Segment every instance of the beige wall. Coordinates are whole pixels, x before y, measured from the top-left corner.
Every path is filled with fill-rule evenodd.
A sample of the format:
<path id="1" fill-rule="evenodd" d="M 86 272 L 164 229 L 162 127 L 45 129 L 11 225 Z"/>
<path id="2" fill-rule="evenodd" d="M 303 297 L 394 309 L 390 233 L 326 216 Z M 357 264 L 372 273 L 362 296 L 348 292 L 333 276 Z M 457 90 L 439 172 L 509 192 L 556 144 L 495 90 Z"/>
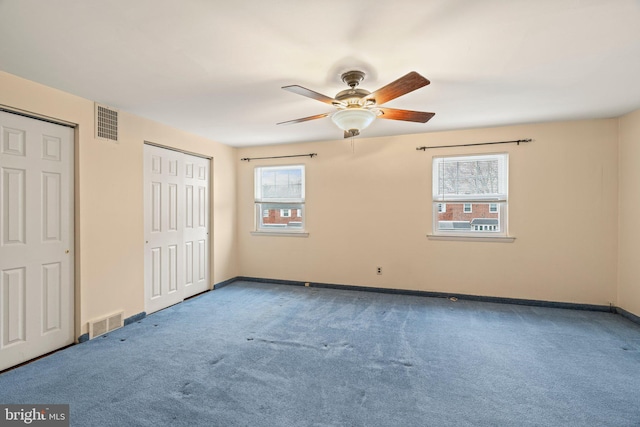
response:
<path id="1" fill-rule="evenodd" d="M 212 216 L 213 231 L 211 264 L 213 282 L 217 283 L 238 275 L 236 241 L 235 182 L 237 159 L 233 148 L 144 119 L 125 112 L 120 112 L 119 143 L 94 139 L 94 102 L 31 82 L 0 71 L 0 104 L 78 124 L 76 139 L 76 336 L 87 332 L 87 321 L 124 309 L 126 318 L 144 311 L 143 194 L 143 143 L 148 141 L 207 156 L 213 157 Z"/>
<path id="2" fill-rule="evenodd" d="M 619 143 L 619 224 L 619 269 L 618 298 L 617 305 L 634 314 L 640 316 L 640 109 L 620 118 Z"/>
<path id="3" fill-rule="evenodd" d="M 353 151 L 350 140 L 239 149 L 239 157 L 256 157 L 317 152 L 316 158 L 243 162 L 238 168 L 238 240 L 240 271 L 245 276 L 329 283 L 595 304 L 615 304 L 617 269 L 617 132 L 618 120 L 612 119 L 531 125 L 367 139 L 363 137 L 355 138 Z M 491 152 L 506 151 L 510 153 L 510 235 L 517 237 L 514 243 L 443 241 L 430 240 L 425 236 L 431 232 L 431 156 Z M 277 165 L 286 163 L 304 163 L 306 167 L 308 237 L 253 236 L 253 168 L 262 165 Z M 416 151 L 416 147 L 426 145 L 448 145 L 517 139 L 534 138 L 533 142 L 521 145 L 508 145 Z M 383 276 L 375 275 L 376 266 L 383 267 Z"/>

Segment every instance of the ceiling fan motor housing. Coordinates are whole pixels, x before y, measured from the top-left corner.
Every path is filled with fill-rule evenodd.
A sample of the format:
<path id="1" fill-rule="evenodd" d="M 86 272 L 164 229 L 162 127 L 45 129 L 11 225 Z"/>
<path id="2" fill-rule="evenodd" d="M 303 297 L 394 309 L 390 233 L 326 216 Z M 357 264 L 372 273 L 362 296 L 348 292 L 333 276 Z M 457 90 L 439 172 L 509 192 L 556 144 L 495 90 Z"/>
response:
<path id="1" fill-rule="evenodd" d="M 347 89 L 340 92 L 335 96 L 335 100 L 339 101 L 339 103 L 343 105 L 359 107 L 363 106 L 362 103 L 362 99 L 370 94 L 370 92 L 364 89 Z"/>
<path id="2" fill-rule="evenodd" d="M 342 81 L 349 85 L 352 89 L 359 85 L 364 78 L 366 73 L 356 70 L 346 72 L 341 75 Z"/>

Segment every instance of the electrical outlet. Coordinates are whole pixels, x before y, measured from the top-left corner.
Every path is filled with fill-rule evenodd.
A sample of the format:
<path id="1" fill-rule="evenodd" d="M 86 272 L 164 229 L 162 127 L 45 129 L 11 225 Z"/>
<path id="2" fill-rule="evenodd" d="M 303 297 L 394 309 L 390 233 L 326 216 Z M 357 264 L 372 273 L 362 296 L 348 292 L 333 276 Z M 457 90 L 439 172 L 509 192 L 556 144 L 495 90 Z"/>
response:
<path id="1" fill-rule="evenodd" d="M 382 267 L 377 267 L 376 271 L 377 275 L 382 275 Z"/>
<path id="2" fill-rule="evenodd" d="M 310 287 L 310 283 L 309 282 L 305 282 L 304 286 L 306 287 Z"/>

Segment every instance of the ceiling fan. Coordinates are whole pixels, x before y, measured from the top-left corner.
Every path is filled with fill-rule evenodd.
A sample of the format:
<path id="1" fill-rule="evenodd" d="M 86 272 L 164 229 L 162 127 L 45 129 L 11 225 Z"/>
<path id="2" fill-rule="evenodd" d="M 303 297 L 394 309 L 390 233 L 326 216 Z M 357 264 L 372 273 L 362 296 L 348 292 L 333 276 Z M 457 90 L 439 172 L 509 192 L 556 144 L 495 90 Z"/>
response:
<path id="1" fill-rule="evenodd" d="M 385 103 L 429 84 L 430 81 L 414 71 L 409 73 L 374 92 L 370 92 L 357 87 L 364 78 L 366 73 L 355 70 L 342 73 L 341 78 L 351 88 L 338 92 L 334 98 L 329 97 L 298 85 L 283 86 L 282 89 L 332 105 L 339 110 L 332 113 L 325 113 L 278 123 L 278 125 L 298 123 L 331 116 L 333 122 L 344 131 L 344 137 L 349 138 L 357 135 L 377 118 L 425 123 L 433 117 L 435 113 L 396 109 L 380 107 Z"/>

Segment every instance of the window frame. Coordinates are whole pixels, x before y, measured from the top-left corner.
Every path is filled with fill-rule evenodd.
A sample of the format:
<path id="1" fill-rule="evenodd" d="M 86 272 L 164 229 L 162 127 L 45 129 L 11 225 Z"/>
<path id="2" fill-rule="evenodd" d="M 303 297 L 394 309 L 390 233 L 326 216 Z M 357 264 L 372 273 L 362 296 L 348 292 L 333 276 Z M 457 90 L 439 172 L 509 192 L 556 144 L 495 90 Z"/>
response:
<path id="1" fill-rule="evenodd" d="M 504 152 L 500 153 L 464 154 L 445 156 L 433 156 L 432 161 L 432 234 L 428 235 L 430 238 L 443 239 L 449 238 L 467 240 L 500 240 L 511 241 L 515 240 L 508 233 L 508 194 L 509 172 L 509 153 Z M 445 192 L 440 190 L 440 169 L 448 161 L 472 161 L 491 160 L 498 159 L 498 189 L 495 193 L 481 194 L 444 194 Z M 462 210 L 464 214 L 473 213 L 464 209 L 464 204 L 489 204 L 489 209 L 492 204 L 497 205 L 497 212 L 499 223 L 499 230 L 492 230 L 487 226 L 487 230 L 475 231 L 472 227 L 468 230 L 450 229 L 439 228 L 439 205 L 446 203 L 463 203 Z"/>
<path id="2" fill-rule="evenodd" d="M 256 166 L 254 169 L 254 227 L 251 234 L 258 235 L 288 235 L 307 236 L 305 221 L 306 212 L 305 199 L 306 175 L 306 168 L 304 164 L 294 164 L 290 165 Z M 262 172 L 265 170 L 294 170 L 296 169 L 301 171 L 301 182 L 300 197 L 284 197 L 280 198 L 270 197 L 265 197 L 262 193 L 262 181 L 263 177 Z M 278 209 L 281 211 L 287 210 L 290 214 L 289 218 L 293 218 L 293 212 L 299 213 L 301 220 L 295 222 L 301 225 L 293 227 L 285 225 L 267 226 L 263 226 L 263 219 L 269 216 L 264 216 L 264 212 L 270 209 Z"/>

